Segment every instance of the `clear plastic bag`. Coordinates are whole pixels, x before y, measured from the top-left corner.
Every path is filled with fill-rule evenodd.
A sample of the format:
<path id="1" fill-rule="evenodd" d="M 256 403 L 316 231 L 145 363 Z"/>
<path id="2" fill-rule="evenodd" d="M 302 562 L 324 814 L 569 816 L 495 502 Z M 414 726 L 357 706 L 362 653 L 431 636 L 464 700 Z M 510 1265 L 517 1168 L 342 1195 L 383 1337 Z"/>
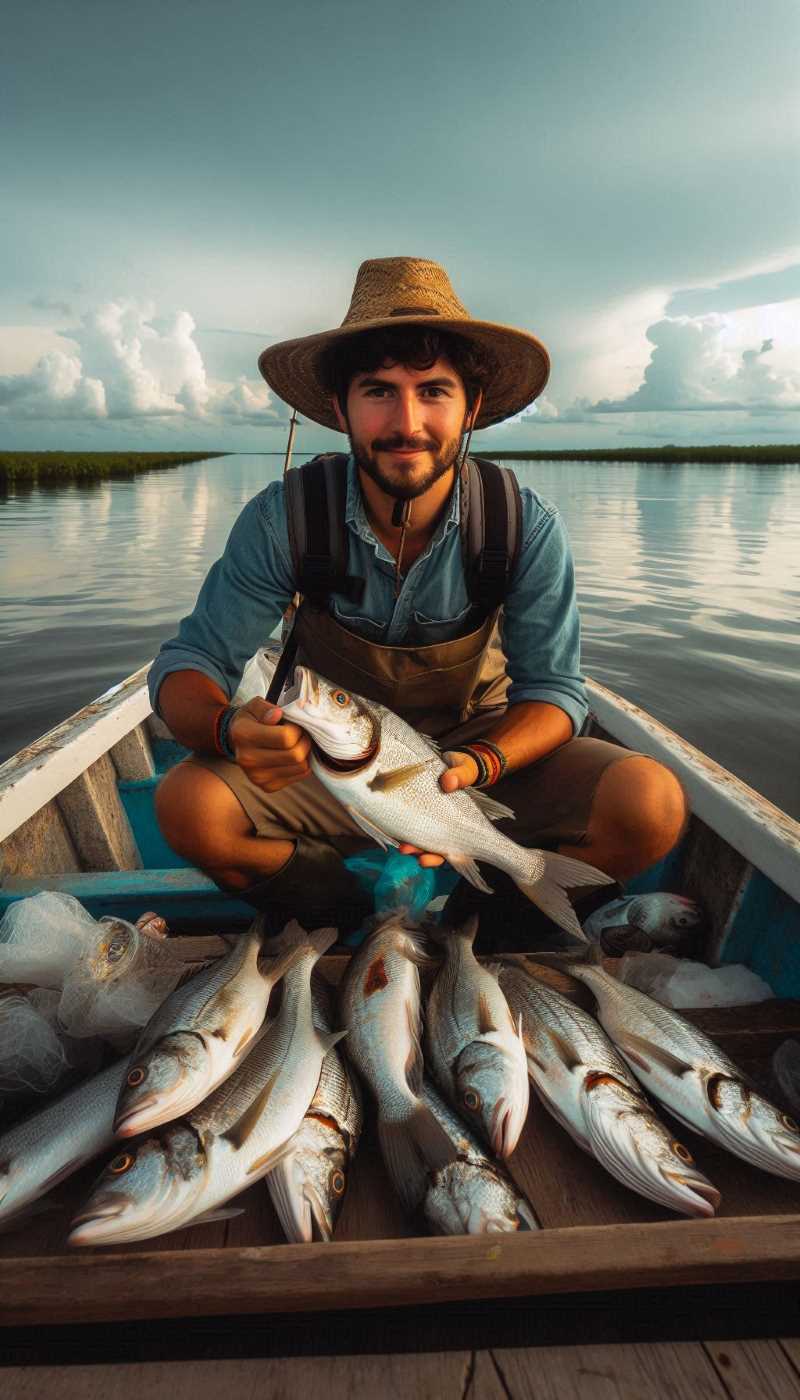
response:
<path id="1" fill-rule="evenodd" d="M 617 975 L 620 980 L 644 992 L 662 1004 L 677 1009 L 743 1005 L 771 999 L 774 994 L 766 982 L 742 964 L 729 964 L 714 969 L 702 962 L 654 952 L 633 952 L 625 955 L 621 960 Z"/>
<path id="2" fill-rule="evenodd" d="M 97 923 L 86 911 L 77 899 L 67 894 L 45 891 L 12 904 L 7 910 L 0 925 L 0 983 L 28 984 L 53 989 L 61 989 L 65 977 L 95 934 Z"/>
<path id="3" fill-rule="evenodd" d="M 239 684 L 231 702 L 238 705 L 247 703 L 250 699 L 258 697 L 265 698 L 276 667 L 276 655 L 261 647 L 246 664 Z"/>
<path id="4" fill-rule="evenodd" d="M 70 1067 L 68 1054 L 54 1023 L 59 999 L 58 993 L 50 990 L 35 992 L 26 995 L 17 991 L 5 990 L 0 993 L 0 1094 L 11 1096 L 50 1092 Z"/>

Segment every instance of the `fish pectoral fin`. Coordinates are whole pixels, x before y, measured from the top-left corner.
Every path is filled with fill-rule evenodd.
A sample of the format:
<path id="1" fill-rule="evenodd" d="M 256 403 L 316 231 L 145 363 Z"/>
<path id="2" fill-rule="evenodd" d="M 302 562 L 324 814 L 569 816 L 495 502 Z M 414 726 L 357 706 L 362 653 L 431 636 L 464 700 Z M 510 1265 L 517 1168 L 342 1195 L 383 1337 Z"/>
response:
<path id="1" fill-rule="evenodd" d="M 237 1121 L 221 1135 L 238 1150 L 244 1145 L 258 1123 L 266 1107 L 280 1071 L 277 1068 L 262 1089 Z"/>
<path id="2" fill-rule="evenodd" d="M 383 849 L 388 850 L 391 845 L 396 847 L 399 843 L 397 839 L 384 832 L 372 821 L 350 804 L 344 804 L 347 811 L 353 820 L 370 838 L 378 843 Z"/>
<path id="3" fill-rule="evenodd" d="M 324 1056 L 348 1034 L 348 1028 L 334 1032 L 330 1032 L 319 1030 L 315 1027 L 316 1036 Z"/>
<path id="4" fill-rule="evenodd" d="M 493 891 L 481 874 L 476 861 L 469 856 L 451 852 L 447 854 L 447 859 L 459 875 L 481 891 L 491 894 Z"/>
<path id="5" fill-rule="evenodd" d="M 558 1031 L 546 1027 L 546 1032 L 556 1054 L 566 1069 L 570 1072 L 580 1066 L 583 1062 L 580 1056 L 573 1046 Z"/>
<path id="6" fill-rule="evenodd" d="M 465 789 L 469 796 L 487 819 L 494 822 L 504 819 L 516 819 L 516 814 L 511 808 L 491 797 L 483 791 L 471 787 Z"/>
<path id="7" fill-rule="evenodd" d="M 480 992 L 478 999 L 477 1017 L 479 1033 L 482 1036 L 499 1030 L 489 1004 L 485 996 Z"/>
<path id="8" fill-rule="evenodd" d="M 265 1175 L 272 1171 L 280 1162 L 294 1150 L 292 1139 L 293 1139 L 294 1133 L 284 1143 L 255 1159 L 247 1166 L 245 1175 L 249 1177 L 256 1174 Z"/>
<path id="9" fill-rule="evenodd" d="M 240 1207 L 238 1208 L 221 1208 L 218 1210 L 213 1210 L 196 1217 L 186 1222 L 188 1226 L 202 1225 L 232 1219 L 244 1214 L 246 1208 Z"/>
<path id="10" fill-rule="evenodd" d="M 416 1097 L 419 1093 L 421 1088 L 424 1068 L 421 1041 L 421 1022 L 419 1012 L 419 1006 L 407 998 L 406 1003 L 407 1022 L 410 1039 L 410 1045 L 405 1067 L 405 1077 L 411 1091 Z"/>
<path id="11" fill-rule="evenodd" d="M 432 762 L 438 762 L 438 756 L 434 755 L 421 762 L 409 765 L 402 766 L 392 770 L 385 770 L 376 774 L 367 784 L 370 790 L 383 793 L 391 792 L 407 784 L 426 770 Z"/>
<path id="12" fill-rule="evenodd" d="M 691 1073 L 694 1067 L 686 1061 L 682 1060 L 664 1047 L 657 1045 L 645 1038 L 626 1031 L 617 1037 L 616 1043 L 626 1056 L 645 1071 L 650 1071 L 654 1063 L 679 1077 Z"/>

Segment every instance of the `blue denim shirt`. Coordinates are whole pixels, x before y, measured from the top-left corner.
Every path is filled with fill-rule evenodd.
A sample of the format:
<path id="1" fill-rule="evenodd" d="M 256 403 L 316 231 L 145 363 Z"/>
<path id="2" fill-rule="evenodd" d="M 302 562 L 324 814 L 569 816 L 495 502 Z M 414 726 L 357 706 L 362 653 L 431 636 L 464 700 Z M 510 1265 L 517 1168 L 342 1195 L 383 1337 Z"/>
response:
<path id="1" fill-rule="evenodd" d="M 163 644 L 149 674 L 150 697 L 157 713 L 159 685 L 170 672 L 186 669 L 199 671 L 216 681 L 230 698 L 234 694 L 247 661 L 271 635 L 295 591 L 282 482 L 268 485 L 245 506 L 234 525 L 223 554 L 207 574 L 192 613 L 181 621 L 177 636 Z M 529 489 L 522 489 L 522 548 L 504 610 L 502 641 L 510 679 L 508 704 L 531 700 L 552 703 L 567 713 L 577 734 L 588 711 L 579 666 L 580 635 L 572 557 L 565 529 L 556 508 Z M 354 461 L 349 459 L 346 519 L 349 538 L 349 572 L 367 579 L 363 598 L 358 604 L 337 593 L 331 597 L 331 612 L 346 628 L 372 642 L 389 646 L 445 642 L 463 633 L 471 609 L 462 564 L 459 524 L 459 483 L 455 485 L 448 513 L 442 518 L 428 546 L 406 573 L 399 596 L 394 597 L 394 560 L 368 523 Z"/>

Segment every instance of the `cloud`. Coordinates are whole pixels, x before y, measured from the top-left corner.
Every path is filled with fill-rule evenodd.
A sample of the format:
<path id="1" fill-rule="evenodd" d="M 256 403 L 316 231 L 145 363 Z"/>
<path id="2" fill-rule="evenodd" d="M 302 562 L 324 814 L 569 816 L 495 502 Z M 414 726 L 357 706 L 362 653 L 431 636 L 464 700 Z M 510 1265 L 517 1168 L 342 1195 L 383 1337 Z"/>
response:
<path id="1" fill-rule="evenodd" d="M 559 417 L 559 410 L 543 393 L 531 404 L 526 407 L 517 414 L 497 425 L 500 429 L 514 427 L 522 423 L 543 423 Z"/>
<path id="2" fill-rule="evenodd" d="M 67 349 L 55 349 L 41 356 L 32 371 L 0 376 L 0 417 L 30 419 L 80 418 L 121 420 L 143 418 L 210 422 L 232 418 L 243 424 L 280 424 L 287 416 L 275 407 L 265 383 L 242 376 L 235 381 L 211 381 L 195 336 L 195 321 L 186 309 L 158 319 L 154 304 L 121 298 L 101 304 L 83 315 L 79 325 L 61 333 L 72 342 Z"/>
<path id="3" fill-rule="evenodd" d="M 653 347 L 641 384 L 631 393 L 622 399 L 602 399 L 592 404 L 579 400 L 574 407 L 582 412 L 603 413 L 743 410 L 770 412 L 800 409 L 800 375 L 790 367 L 778 369 L 766 359 L 775 349 L 773 337 L 762 337 L 759 346 L 737 344 L 742 332 L 729 318 L 713 313 L 702 316 L 665 317 L 648 327 L 646 337 Z"/>

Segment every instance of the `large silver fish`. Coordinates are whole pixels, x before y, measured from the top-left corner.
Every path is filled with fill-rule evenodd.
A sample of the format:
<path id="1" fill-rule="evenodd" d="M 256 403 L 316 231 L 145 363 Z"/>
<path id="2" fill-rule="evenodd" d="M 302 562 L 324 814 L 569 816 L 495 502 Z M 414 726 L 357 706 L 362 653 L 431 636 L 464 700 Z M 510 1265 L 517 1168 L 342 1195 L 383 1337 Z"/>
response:
<path id="1" fill-rule="evenodd" d="M 599 942 L 604 953 L 610 956 L 621 956 L 630 951 L 672 950 L 683 944 L 702 921 L 702 912 L 695 902 L 683 896 L 670 893 L 660 892 L 624 897 L 610 902 L 590 915 L 583 923 L 584 933 L 593 941 Z"/>
<path id="2" fill-rule="evenodd" d="M 112 1144 L 114 1139 L 113 1118 L 117 1095 L 125 1076 L 127 1061 L 123 1058 L 8 1130 L 0 1138 L 0 1221 L 4 1222 L 24 1212 L 40 1198 Z"/>
<path id="3" fill-rule="evenodd" d="M 340 1051 L 332 1049 L 325 1058 L 316 1092 L 300 1126 L 287 1145 L 286 1153 L 266 1178 L 266 1184 L 285 1233 L 290 1242 L 330 1241 L 346 1192 L 351 1165 L 357 1149 L 363 1123 L 362 1096 L 356 1076 L 348 1071 Z M 315 1026 L 324 1031 L 330 1031 L 335 1008 L 332 990 L 315 969 L 311 980 Z"/>
<path id="4" fill-rule="evenodd" d="M 426 851 L 442 854 L 459 873 L 479 889 L 491 893 L 477 866 L 482 860 L 508 873 L 524 894 L 557 923 L 585 942 L 585 936 L 564 892 L 565 888 L 612 883 L 609 877 L 585 863 L 561 855 L 524 848 L 497 830 L 493 823 L 514 813 L 475 788 L 443 793 L 438 778 L 447 768 L 434 741 L 416 731 L 387 708 L 342 690 L 304 666 L 296 666 L 293 683 L 280 700 L 285 715 L 306 730 L 313 740 L 311 763 L 312 771 L 369 837 L 385 848 L 409 842 Z"/>
<path id="5" fill-rule="evenodd" d="M 419 966 L 429 961 L 413 928 L 405 926 L 400 916 L 394 915 L 378 927 L 351 959 L 341 987 L 340 1004 L 341 1018 L 348 1031 L 345 1052 L 376 1098 L 378 1109 L 378 1131 L 383 1156 L 406 1207 L 413 1208 L 413 1194 L 404 1186 L 420 1171 L 420 1161 L 436 1169 L 452 1159 L 452 1146 L 420 1095 L 423 1072 Z"/>
<path id="6" fill-rule="evenodd" d="M 422 1090 L 422 1097 L 449 1137 L 457 1154 L 457 1159 L 436 1171 L 429 1171 L 420 1186 L 420 1198 L 428 1225 L 436 1233 L 447 1235 L 506 1232 L 538 1229 L 538 1222 L 531 1208 L 499 1163 L 489 1158 L 476 1137 L 440 1096 L 427 1079 Z"/>
<path id="7" fill-rule="evenodd" d="M 445 958 L 431 990 L 426 1013 L 426 1037 L 430 1067 L 441 1088 L 459 1113 L 467 1114 L 470 1121 L 480 1126 L 497 1157 L 506 1158 L 513 1152 L 523 1128 L 530 1100 L 526 1056 L 519 1025 L 514 1019 L 496 977 L 478 962 L 472 949 L 479 921 L 474 915 L 459 929 L 437 931 L 435 937 L 445 946 Z"/>
<path id="8" fill-rule="evenodd" d="M 288 939 L 280 957 L 262 960 L 262 933 L 258 920 L 221 960 L 195 975 L 165 1000 L 143 1029 L 132 1052 L 127 1076 L 120 1095 L 114 1127 L 119 1137 L 131 1137 L 191 1111 L 237 1068 L 263 1023 L 272 988 L 301 955 L 306 935 L 302 929 L 294 942 Z"/>
<path id="9" fill-rule="evenodd" d="M 336 930 L 319 930 L 308 936 L 301 957 L 285 976 L 280 1010 L 243 1063 L 203 1104 L 138 1143 L 132 1143 L 110 1162 L 83 1211 L 75 1218 L 69 1242 L 76 1245 L 115 1244 L 150 1238 L 190 1223 L 215 1218 L 228 1201 L 274 1168 L 301 1122 L 319 1082 L 323 1059 L 345 1032 L 330 1034 L 319 1031 L 313 1024 L 310 970 L 335 939 Z"/>
<path id="10" fill-rule="evenodd" d="M 694 1164 L 690 1151 L 663 1126 L 620 1056 L 593 1018 L 564 996 L 514 965 L 498 964 L 495 969 L 514 1016 L 520 1016 L 530 1078 L 546 1107 L 576 1142 L 627 1187 L 668 1208 L 692 1216 L 713 1216 L 721 1195 Z"/>
<path id="11" fill-rule="evenodd" d="M 662 1006 L 647 995 L 618 981 L 599 967 L 572 963 L 569 972 L 587 984 L 597 999 L 599 1020 L 639 1081 L 678 1119 L 754 1165 L 779 1176 L 800 1180 L 800 1129 L 794 1121 L 752 1088 L 746 1076 L 716 1044 L 672 1009 Z"/>

